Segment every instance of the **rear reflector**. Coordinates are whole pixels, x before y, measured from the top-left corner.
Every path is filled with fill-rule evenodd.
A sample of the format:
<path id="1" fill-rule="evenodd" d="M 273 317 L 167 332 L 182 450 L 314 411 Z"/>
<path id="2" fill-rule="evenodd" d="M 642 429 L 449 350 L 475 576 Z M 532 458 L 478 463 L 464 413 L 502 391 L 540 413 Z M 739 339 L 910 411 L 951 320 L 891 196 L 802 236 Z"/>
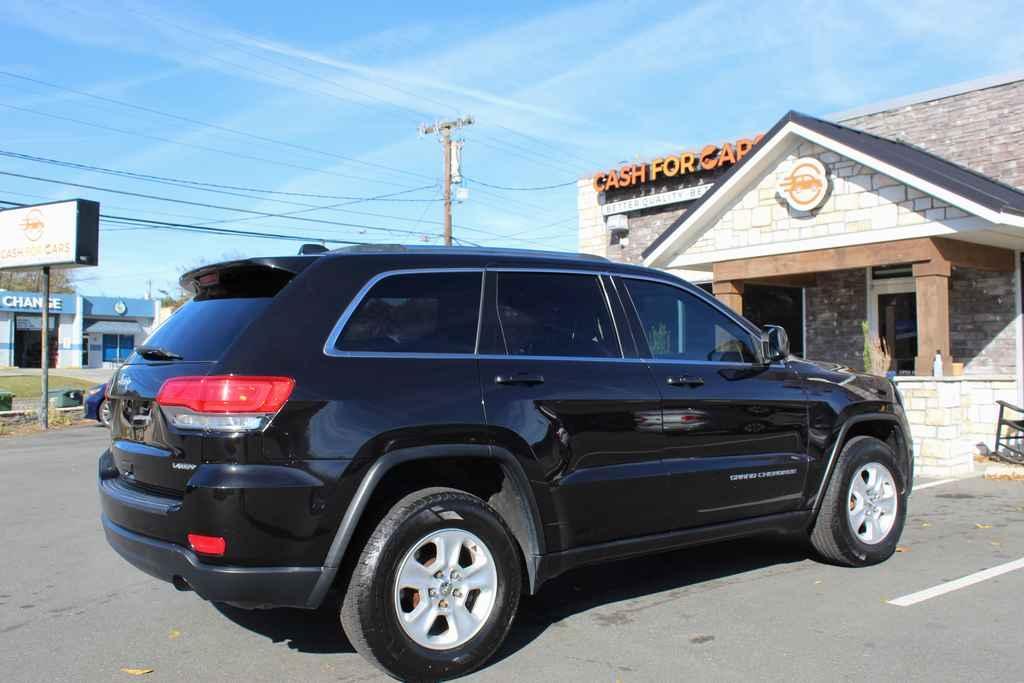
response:
<path id="1" fill-rule="evenodd" d="M 276 413 L 286 403 L 295 385 L 293 378 L 265 376 L 187 376 L 168 379 L 161 387 L 156 400 L 159 405 L 184 407 L 198 413 L 241 414 L 265 414 Z"/>
<path id="2" fill-rule="evenodd" d="M 214 556 L 223 556 L 226 550 L 226 540 L 222 537 L 217 537 L 194 534 L 188 534 L 187 539 L 192 550 L 199 554 Z"/>

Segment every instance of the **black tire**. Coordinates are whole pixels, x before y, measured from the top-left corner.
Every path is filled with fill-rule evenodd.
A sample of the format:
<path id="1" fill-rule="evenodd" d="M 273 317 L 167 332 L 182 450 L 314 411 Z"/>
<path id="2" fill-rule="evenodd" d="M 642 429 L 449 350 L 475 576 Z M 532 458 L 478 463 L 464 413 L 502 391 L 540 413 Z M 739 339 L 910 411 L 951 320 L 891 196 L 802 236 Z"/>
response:
<path id="1" fill-rule="evenodd" d="M 483 665 L 501 645 L 508 632 L 517 609 L 521 593 L 522 567 L 518 549 L 508 528 L 499 515 L 481 499 L 461 491 L 445 488 L 429 488 L 407 495 L 392 507 L 372 532 L 352 572 L 340 611 L 341 623 L 348 638 L 358 652 L 387 673 L 401 680 L 443 680 L 464 675 Z M 412 547 L 430 533 L 453 528 L 469 531 L 485 544 L 493 557 L 497 575 L 495 603 L 482 627 L 469 641 L 459 647 L 443 650 L 430 649 L 415 642 L 399 623 L 394 600 L 394 587 L 400 564 Z"/>
<path id="2" fill-rule="evenodd" d="M 875 438 L 859 435 L 846 443 L 839 456 L 810 536 L 811 545 L 825 561 L 843 566 L 858 567 L 872 565 L 885 561 L 894 553 L 904 526 L 907 509 L 906 483 L 893 452 L 887 444 Z M 892 527 L 880 541 L 870 544 L 861 541 L 854 531 L 849 518 L 850 500 L 848 496 L 853 478 L 863 466 L 873 462 L 885 465 L 896 484 L 897 507 Z"/>

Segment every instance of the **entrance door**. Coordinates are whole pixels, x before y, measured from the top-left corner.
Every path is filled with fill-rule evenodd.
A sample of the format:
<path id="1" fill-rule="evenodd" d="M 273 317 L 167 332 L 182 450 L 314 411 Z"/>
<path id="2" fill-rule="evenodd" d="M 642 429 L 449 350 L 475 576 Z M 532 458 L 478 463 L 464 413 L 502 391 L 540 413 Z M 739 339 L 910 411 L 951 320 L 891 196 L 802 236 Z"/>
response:
<path id="1" fill-rule="evenodd" d="M 868 312 L 870 333 L 884 342 L 893 360 L 891 370 L 903 375 L 913 375 L 915 371 L 915 359 L 917 355 L 917 323 L 915 283 L 909 265 L 898 265 L 868 269 Z"/>
<path id="2" fill-rule="evenodd" d="M 884 340 L 893 360 L 893 369 L 899 374 L 913 375 L 915 368 L 915 359 L 918 354 L 916 293 L 907 293 L 877 294 L 878 325 L 879 337 Z"/>
<path id="3" fill-rule="evenodd" d="M 41 336 L 42 324 L 40 315 L 15 315 L 14 352 L 14 366 L 22 368 L 41 368 L 42 344 Z M 55 367 L 58 350 L 58 340 L 56 320 L 56 316 L 49 316 L 49 333 L 50 367 Z"/>

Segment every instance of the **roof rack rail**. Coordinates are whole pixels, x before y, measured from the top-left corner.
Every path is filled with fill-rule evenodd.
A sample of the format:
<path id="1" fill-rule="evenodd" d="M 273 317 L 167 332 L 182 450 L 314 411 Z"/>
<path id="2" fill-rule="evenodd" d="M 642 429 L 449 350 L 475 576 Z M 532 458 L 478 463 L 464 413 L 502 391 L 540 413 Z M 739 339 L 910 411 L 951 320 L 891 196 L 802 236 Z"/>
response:
<path id="1" fill-rule="evenodd" d="M 447 247 L 443 246 L 388 244 L 366 244 L 347 246 L 331 250 L 330 253 L 335 254 L 397 253 L 403 252 L 412 253 L 457 253 L 481 255 L 538 257 L 543 257 L 589 261 L 608 262 L 607 258 L 600 256 L 584 253 L 510 248 L 486 247 Z"/>

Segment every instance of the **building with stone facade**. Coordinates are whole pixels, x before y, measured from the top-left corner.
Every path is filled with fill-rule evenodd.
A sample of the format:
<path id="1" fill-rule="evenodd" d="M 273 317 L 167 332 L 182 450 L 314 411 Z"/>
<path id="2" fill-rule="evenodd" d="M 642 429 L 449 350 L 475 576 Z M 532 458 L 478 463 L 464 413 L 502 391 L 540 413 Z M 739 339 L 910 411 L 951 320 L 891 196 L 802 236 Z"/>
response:
<path id="1" fill-rule="evenodd" d="M 889 370 L 902 392 L 911 422 L 920 472 L 941 475 L 970 471 L 975 449 L 993 446 L 998 398 L 1021 404 L 1022 381 L 1021 252 L 1024 248 L 1024 73 L 951 87 L 822 119 L 790 112 L 761 135 L 595 174 L 578 182 L 580 251 L 670 271 L 702 286 L 758 324 L 779 323 L 788 329 L 795 354 L 865 369 L 865 337 L 883 340 L 893 357 Z"/>

